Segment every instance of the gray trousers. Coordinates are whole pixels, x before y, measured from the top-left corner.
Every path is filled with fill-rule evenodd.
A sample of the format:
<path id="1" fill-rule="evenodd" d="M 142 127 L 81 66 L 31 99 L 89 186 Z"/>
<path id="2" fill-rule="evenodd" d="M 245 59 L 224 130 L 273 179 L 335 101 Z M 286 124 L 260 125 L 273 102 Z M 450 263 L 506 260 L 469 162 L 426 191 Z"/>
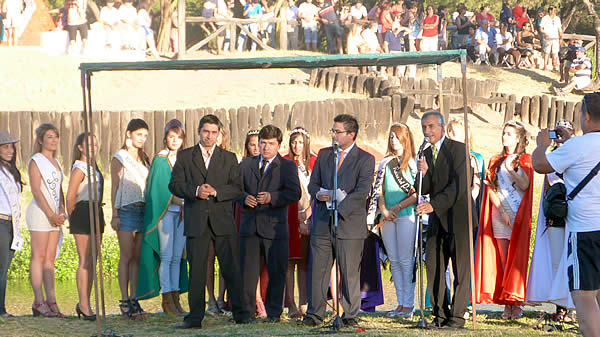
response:
<path id="1" fill-rule="evenodd" d="M 308 302 L 307 317 L 309 317 L 319 324 L 323 322 L 325 314 L 327 302 L 327 295 L 330 279 L 331 270 L 335 256 L 334 238 L 330 235 L 311 235 L 310 240 L 310 245 L 311 259 L 309 262 L 308 281 Z M 339 265 L 341 277 L 341 293 L 342 297 L 340 304 L 344 310 L 343 319 L 356 318 L 359 312 L 361 303 L 360 282 L 360 271 L 364 241 L 364 239 L 338 239 L 338 253 L 337 262 Z"/>

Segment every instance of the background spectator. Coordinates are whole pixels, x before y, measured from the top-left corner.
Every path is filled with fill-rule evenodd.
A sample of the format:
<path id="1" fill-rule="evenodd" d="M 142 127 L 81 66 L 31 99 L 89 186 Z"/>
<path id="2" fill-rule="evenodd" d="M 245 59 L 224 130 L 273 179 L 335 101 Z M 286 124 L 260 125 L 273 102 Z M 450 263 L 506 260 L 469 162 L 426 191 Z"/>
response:
<path id="1" fill-rule="evenodd" d="M 339 17 L 335 10 L 335 5 L 337 4 L 337 0 L 330 0 L 332 1 L 325 2 L 318 13 L 320 20 L 323 25 L 327 38 L 327 46 L 329 54 L 333 54 L 337 53 L 342 54 L 343 52 L 342 46 L 343 32 L 340 22 Z"/>
<path id="2" fill-rule="evenodd" d="M 475 26 L 473 22 L 473 17 L 470 18 L 466 16 L 467 10 L 466 6 L 463 4 L 458 4 L 458 14 L 454 22 L 456 26 L 457 31 L 453 40 L 453 47 L 458 49 L 463 42 L 465 37 L 469 34 L 469 28 L 472 27 L 475 29 Z"/>
<path id="3" fill-rule="evenodd" d="M 517 33 L 517 39 L 516 44 L 518 49 L 521 54 L 521 56 L 525 56 L 528 60 L 529 66 L 535 66 L 534 51 L 535 53 L 534 46 L 534 40 L 535 34 L 532 30 L 532 24 L 528 22 L 523 24 L 522 30 Z"/>
<path id="4" fill-rule="evenodd" d="M 508 24 L 504 22 L 500 22 L 500 31 L 496 34 L 496 38 L 497 50 L 499 54 L 499 60 L 502 61 L 507 53 L 513 56 L 513 64 L 518 68 L 520 61 L 520 52 L 514 48 L 514 39 L 512 35 L 508 30 Z M 511 64 L 507 62 L 507 64 Z"/>
<path id="5" fill-rule="evenodd" d="M 548 14 L 541 19 L 539 30 L 541 35 L 544 37 L 542 41 L 542 46 L 544 57 L 544 70 L 558 70 L 559 66 L 558 58 L 558 54 L 560 47 L 560 42 L 562 39 L 562 27 L 560 18 L 556 15 L 557 9 L 551 6 L 548 10 Z M 551 56 L 553 68 L 550 68 L 549 58 Z"/>
<path id="6" fill-rule="evenodd" d="M 480 27 L 482 24 L 483 19 L 487 19 L 489 24 L 494 27 L 496 23 L 495 21 L 495 17 L 490 13 L 490 8 L 489 4 L 485 4 L 481 6 L 480 11 L 476 16 L 477 23 Z"/>
<path id="7" fill-rule="evenodd" d="M 148 48 L 151 54 L 155 59 L 159 59 L 160 57 L 156 48 L 154 36 L 154 31 L 150 28 L 151 24 L 151 18 L 147 8 L 141 7 L 138 12 L 138 23 L 143 31 Z M 150 6 L 150 3 L 146 3 L 145 6 L 148 7 Z M 220 0 L 218 1 L 224 1 Z"/>
<path id="8" fill-rule="evenodd" d="M 427 6 L 426 15 L 422 20 L 421 28 L 422 40 L 422 51 L 434 51 L 438 49 L 438 37 L 439 17 L 435 14 L 435 10 L 432 5 Z"/>
<path id="9" fill-rule="evenodd" d="M 363 5 L 363 1 L 361 0 L 357 0 L 359 1 L 356 1 L 355 5 L 351 7 L 350 12 L 351 17 L 353 22 L 359 21 L 366 20 L 368 15 L 366 7 Z"/>
<path id="10" fill-rule="evenodd" d="M 88 28 L 86 14 L 86 0 L 72 0 L 68 2 L 67 13 L 67 25 L 66 29 L 69 35 L 69 44 L 68 53 L 73 55 L 77 37 L 77 32 L 79 32 L 81 40 L 81 54 L 85 51 L 88 32 Z"/>
<path id="11" fill-rule="evenodd" d="M 244 18 L 248 19 L 261 17 L 260 16 L 264 13 L 261 3 L 259 3 L 259 0 L 252 0 L 246 4 L 243 13 Z M 247 38 L 246 32 L 242 30 L 238 38 L 238 52 L 240 53 L 244 50 Z M 244 26 L 249 30 L 252 35 L 258 36 L 260 29 L 260 25 L 257 23 L 251 23 Z M 257 43 L 252 39 L 251 46 L 251 52 L 257 51 L 256 50 Z"/>
<path id="12" fill-rule="evenodd" d="M 508 1 L 504 1 L 502 5 L 503 6 L 500 15 L 499 19 L 501 23 L 503 22 L 507 24 L 508 30 L 513 36 L 515 33 L 515 21 L 512 6 L 512 2 Z"/>
<path id="13" fill-rule="evenodd" d="M 361 54 L 366 52 L 367 46 L 366 42 L 361 35 L 362 29 L 361 25 L 357 23 L 352 23 L 349 33 L 347 37 L 347 54 Z"/>
<path id="14" fill-rule="evenodd" d="M 298 42 L 298 38 L 299 26 L 297 25 L 293 25 L 289 24 L 290 21 L 294 22 L 298 22 L 298 8 L 295 4 L 295 0 L 288 0 L 288 5 L 286 9 L 286 15 L 288 22 L 288 29 L 287 33 L 288 45 L 288 49 L 295 50 L 299 48 Z"/>
<path id="15" fill-rule="evenodd" d="M 446 7 L 441 5 L 438 9 L 439 24 L 438 29 L 439 33 L 438 40 L 438 48 L 439 50 L 443 50 L 447 48 L 448 43 L 447 38 L 447 25 L 448 11 Z"/>
<path id="16" fill-rule="evenodd" d="M 527 5 L 521 6 L 520 4 L 516 4 L 513 10 L 513 16 L 515 20 L 516 30 L 517 32 L 521 30 L 523 26 L 523 24 L 529 21 L 529 17 L 527 11 L 528 7 Z"/>
<path id="17" fill-rule="evenodd" d="M 2 13 L 4 18 L 2 21 L 6 35 L 6 39 L 8 42 L 8 46 L 17 46 L 19 36 L 18 31 L 21 29 L 22 23 L 23 1 L 21 0 L 4 0 L 2 7 Z"/>
<path id="18" fill-rule="evenodd" d="M 101 9 L 100 14 L 100 18 L 101 26 L 105 34 L 107 45 L 110 45 L 113 52 L 118 52 L 120 49 L 120 40 L 119 25 L 120 17 L 119 10 L 113 5 L 115 4 L 114 0 L 107 0 L 106 5 Z"/>
<path id="19" fill-rule="evenodd" d="M 314 0 L 307 0 L 301 4 L 298 9 L 298 16 L 301 20 L 301 24 L 304 31 L 305 45 L 305 50 L 311 50 L 315 52 L 317 51 L 318 31 L 318 21 L 317 23 L 319 9 L 312 3 Z"/>
<path id="20" fill-rule="evenodd" d="M 554 92 L 558 95 L 563 96 L 569 93 L 574 89 L 580 90 L 586 87 L 591 83 L 592 71 L 592 60 L 586 56 L 586 51 L 584 47 L 578 47 L 576 54 L 576 59 L 572 61 L 571 66 L 569 72 L 574 74 L 573 79 L 566 86 L 561 89 L 556 87 L 553 87 Z"/>
<path id="21" fill-rule="evenodd" d="M 496 52 L 496 30 L 490 26 L 488 19 L 482 19 L 481 22 L 481 27 L 476 31 L 475 38 L 476 46 L 476 50 L 479 54 L 479 58 L 477 63 L 484 63 L 490 65 L 489 56 Z"/>

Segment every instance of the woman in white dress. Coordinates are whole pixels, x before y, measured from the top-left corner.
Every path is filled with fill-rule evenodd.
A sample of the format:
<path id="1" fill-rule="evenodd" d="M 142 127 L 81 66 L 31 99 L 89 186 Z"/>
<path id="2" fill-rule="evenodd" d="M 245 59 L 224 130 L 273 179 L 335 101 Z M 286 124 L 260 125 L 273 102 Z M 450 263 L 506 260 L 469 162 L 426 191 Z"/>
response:
<path id="1" fill-rule="evenodd" d="M 111 226 L 117 232 L 120 250 L 120 258 L 118 268 L 118 277 L 121 294 L 120 310 L 123 315 L 133 319 L 145 318 L 146 314 L 142 309 L 136 297 L 140 253 L 144 228 L 145 193 L 150 166 L 149 156 L 142 150 L 148 136 L 148 126 L 146 122 L 140 119 L 132 119 L 127 126 L 125 144 L 114 156 L 111 162 L 111 187 L 112 217 Z"/>
<path id="2" fill-rule="evenodd" d="M 28 170 L 33 198 L 26 211 L 26 220 L 31 239 L 31 250 L 30 277 L 34 295 L 34 302 L 32 306 L 33 316 L 56 317 L 64 318 L 56 303 L 54 266 L 59 240 L 62 235 L 62 228 L 67 217 L 64 206 L 64 196 L 62 188 L 63 174 L 61 166 L 55 157 L 59 144 L 59 135 L 58 130 L 54 125 L 46 123 L 39 126 L 35 131 L 34 154 L 29 162 Z"/>

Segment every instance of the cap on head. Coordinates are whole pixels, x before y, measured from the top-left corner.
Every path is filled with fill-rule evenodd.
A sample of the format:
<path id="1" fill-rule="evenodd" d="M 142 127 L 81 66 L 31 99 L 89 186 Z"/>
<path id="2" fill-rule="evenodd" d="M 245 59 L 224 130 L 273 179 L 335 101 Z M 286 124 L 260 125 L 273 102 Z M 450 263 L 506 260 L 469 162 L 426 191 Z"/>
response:
<path id="1" fill-rule="evenodd" d="M 13 138 L 7 130 L 1 130 L 0 133 L 0 145 L 16 143 L 17 142 L 19 142 L 19 140 Z"/>

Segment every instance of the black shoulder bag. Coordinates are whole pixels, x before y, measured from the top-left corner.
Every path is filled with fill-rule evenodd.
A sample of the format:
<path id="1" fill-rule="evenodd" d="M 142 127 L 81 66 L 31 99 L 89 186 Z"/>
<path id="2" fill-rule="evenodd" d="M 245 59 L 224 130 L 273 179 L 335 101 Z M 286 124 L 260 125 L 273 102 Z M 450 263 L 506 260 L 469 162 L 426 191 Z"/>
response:
<path id="1" fill-rule="evenodd" d="M 574 189 L 567 197 L 565 185 L 562 183 L 556 183 L 549 188 L 544 197 L 543 202 L 543 211 L 546 218 L 546 223 L 547 227 L 565 227 L 565 220 L 568 213 L 568 201 L 573 200 L 575 197 L 597 174 L 600 169 L 600 161 L 588 174 Z"/>

